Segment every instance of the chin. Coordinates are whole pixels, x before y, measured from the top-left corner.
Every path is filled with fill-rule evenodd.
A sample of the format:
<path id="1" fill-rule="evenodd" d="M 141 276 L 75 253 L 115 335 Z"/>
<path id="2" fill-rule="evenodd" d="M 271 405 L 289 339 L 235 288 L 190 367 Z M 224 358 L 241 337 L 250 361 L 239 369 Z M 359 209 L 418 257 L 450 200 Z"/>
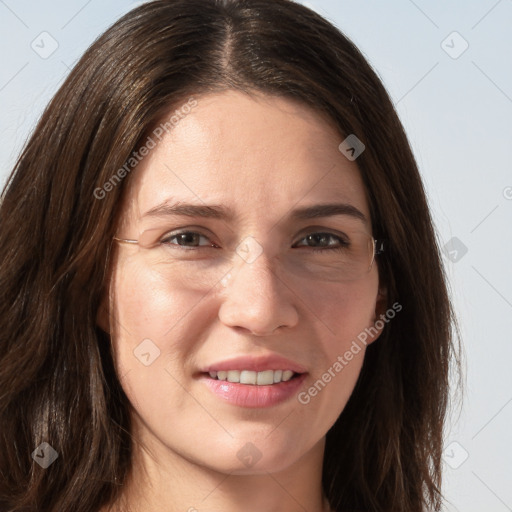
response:
<path id="1" fill-rule="evenodd" d="M 251 475 L 265 475 L 269 473 L 277 473 L 285 470 L 295 462 L 295 458 L 291 459 L 285 458 L 282 455 L 274 457 L 266 457 L 262 456 L 261 459 L 247 460 L 238 461 L 234 464 L 232 459 L 226 460 L 224 464 L 219 464 L 218 460 L 214 463 L 204 465 L 213 470 L 221 473 L 244 476 Z"/>
<path id="2" fill-rule="evenodd" d="M 286 469 L 298 461 L 301 456 L 301 452 L 297 448 L 297 444 L 291 449 L 288 441 L 270 443 L 260 438 L 259 442 L 254 435 L 254 442 L 250 441 L 251 436 L 244 436 L 244 441 L 235 440 L 219 455 L 209 459 L 204 465 L 209 467 L 213 470 L 238 475 L 255 475 L 279 472 Z"/>

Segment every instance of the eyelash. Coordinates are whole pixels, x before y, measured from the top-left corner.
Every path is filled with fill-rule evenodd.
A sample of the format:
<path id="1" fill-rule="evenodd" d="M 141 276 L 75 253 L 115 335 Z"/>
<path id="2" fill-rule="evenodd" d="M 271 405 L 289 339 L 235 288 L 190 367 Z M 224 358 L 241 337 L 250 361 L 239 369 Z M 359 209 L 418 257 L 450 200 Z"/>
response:
<path id="1" fill-rule="evenodd" d="M 311 235 L 326 235 L 331 238 L 335 238 L 339 241 L 340 245 L 332 247 L 328 246 L 318 248 L 310 247 L 310 248 L 313 252 L 324 253 L 327 251 L 340 251 L 345 249 L 350 244 L 339 236 L 328 232 L 311 232 L 298 241 L 301 242 Z M 188 247 L 169 243 L 169 241 L 181 235 L 189 235 L 191 234 L 200 236 L 208 239 L 208 237 L 201 233 L 193 231 L 181 231 L 165 237 L 161 241 L 161 243 L 170 246 L 175 246 L 183 250 L 196 250 L 201 248 L 217 248 L 210 246 Z M 302 247 L 309 247 L 306 245 Z"/>

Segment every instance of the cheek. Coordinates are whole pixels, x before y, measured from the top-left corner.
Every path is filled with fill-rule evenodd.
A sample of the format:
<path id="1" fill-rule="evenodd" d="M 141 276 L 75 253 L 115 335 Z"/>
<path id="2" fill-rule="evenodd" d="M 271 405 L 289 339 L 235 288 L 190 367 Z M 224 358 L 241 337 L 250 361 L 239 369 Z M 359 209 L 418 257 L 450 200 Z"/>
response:
<path id="1" fill-rule="evenodd" d="M 195 317 L 195 322 L 191 322 L 191 313 L 204 295 L 179 286 L 171 286 L 168 279 L 164 279 L 161 274 L 146 271 L 142 266 L 128 260 L 119 265 L 113 284 L 113 342 L 116 370 L 125 393 L 138 414 L 152 423 L 156 421 L 170 424 L 175 418 L 176 411 L 185 412 L 193 407 L 187 394 L 183 392 L 182 384 L 186 385 L 186 371 L 194 352 L 197 348 L 195 340 L 200 340 L 201 326 Z"/>
<path id="2" fill-rule="evenodd" d="M 303 298 L 307 313 L 313 319 L 318 319 L 322 335 L 322 346 L 326 353 L 332 357 L 346 346 L 366 328 L 372 326 L 375 316 L 376 299 L 378 292 L 378 274 L 375 268 L 365 279 L 344 283 L 336 283 L 328 285 L 316 286 L 312 283 L 304 281 L 302 288 L 297 288 L 297 292 Z"/>
<path id="3" fill-rule="evenodd" d="M 176 285 L 172 286 L 161 274 L 147 271 L 142 266 L 128 260 L 118 267 L 113 285 L 113 343 L 118 373 L 122 376 L 133 370 L 131 376 L 142 373 L 141 379 L 146 379 L 144 372 L 156 379 L 156 371 L 169 371 L 179 379 L 184 374 L 184 365 L 192 355 L 201 336 L 201 326 L 193 312 L 198 306 L 204 294 Z M 155 389 L 161 389 L 157 378 L 153 385 Z M 201 315 L 201 319 L 207 322 L 206 315 Z M 153 371 L 145 372 L 146 365 Z M 151 385 L 149 379 L 145 386 Z M 167 373 L 167 381 L 171 376 Z"/>
<path id="4" fill-rule="evenodd" d="M 351 341 L 357 338 L 364 330 L 372 325 L 375 317 L 375 299 L 374 294 L 360 287 L 345 288 L 344 292 L 339 294 L 336 300 L 330 301 L 325 305 L 326 315 L 329 320 L 329 329 L 336 335 L 327 338 L 326 351 L 331 356 L 345 350 L 350 345 Z"/>
<path id="5" fill-rule="evenodd" d="M 172 283 L 162 272 L 149 271 L 135 261 L 120 267 L 116 277 L 114 288 L 114 295 L 116 319 L 119 324 L 125 327 L 132 337 L 147 337 L 152 336 L 160 342 L 174 338 L 173 330 L 179 331 L 182 325 L 187 323 L 187 316 L 200 302 L 204 294 L 183 285 L 176 281 Z"/>
<path id="6" fill-rule="evenodd" d="M 364 358 L 365 349 L 361 348 L 357 354 L 350 353 L 350 361 L 345 357 L 343 351 L 335 351 L 329 360 L 329 364 L 319 369 L 301 390 L 297 397 L 304 420 L 308 422 L 310 429 L 318 435 L 325 435 L 335 422 L 343 411 L 353 391 L 361 370 Z"/>
<path id="7" fill-rule="evenodd" d="M 373 325 L 375 314 L 375 302 L 378 290 L 378 276 L 376 272 L 370 274 L 367 279 L 345 284 L 341 286 L 324 287 L 322 291 L 311 288 L 308 292 L 308 302 L 321 322 L 319 348 L 323 353 L 322 360 L 315 367 L 315 371 L 306 382 L 298 396 L 298 401 L 303 407 L 304 416 L 316 418 L 312 427 L 324 430 L 332 425 L 343 410 L 355 386 L 363 364 L 366 349 L 365 330 Z"/>
<path id="8" fill-rule="evenodd" d="M 336 301 L 331 301 L 328 307 L 331 320 L 330 328 L 336 335 L 326 337 L 324 347 L 327 358 L 327 365 L 322 376 L 324 381 L 328 381 L 331 388 L 337 389 L 345 403 L 349 395 L 345 396 L 343 392 L 348 389 L 350 394 L 356 382 L 362 366 L 367 345 L 370 341 L 368 334 L 368 329 L 373 326 L 375 317 L 375 302 L 377 291 L 377 285 L 371 278 L 366 282 L 361 282 L 344 288 L 344 293 L 339 295 Z"/>

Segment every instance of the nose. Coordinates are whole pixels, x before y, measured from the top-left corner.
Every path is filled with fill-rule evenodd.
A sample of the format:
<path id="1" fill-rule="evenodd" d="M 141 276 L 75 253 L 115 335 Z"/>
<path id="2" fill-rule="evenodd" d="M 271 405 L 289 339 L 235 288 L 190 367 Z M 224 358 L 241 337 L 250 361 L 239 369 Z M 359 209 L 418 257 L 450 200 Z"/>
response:
<path id="1" fill-rule="evenodd" d="M 246 329 L 254 335 L 261 336 L 270 335 L 279 327 L 294 327 L 298 322 L 299 316 L 295 305 L 298 297 L 276 272 L 266 255 L 262 253 L 253 262 L 239 261 L 225 281 L 225 298 L 220 306 L 219 315 L 220 320 L 227 326 Z"/>

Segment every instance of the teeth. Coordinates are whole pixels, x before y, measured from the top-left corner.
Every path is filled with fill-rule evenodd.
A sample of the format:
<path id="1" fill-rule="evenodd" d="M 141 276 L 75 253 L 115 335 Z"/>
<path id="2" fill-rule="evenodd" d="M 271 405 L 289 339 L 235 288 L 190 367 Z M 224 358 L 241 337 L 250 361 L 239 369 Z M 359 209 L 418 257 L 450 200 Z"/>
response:
<path id="1" fill-rule="evenodd" d="M 284 370 L 282 376 L 282 381 L 289 381 L 292 377 L 294 372 L 289 370 Z"/>
<path id="2" fill-rule="evenodd" d="M 240 378 L 238 382 L 239 382 L 243 384 L 250 384 L 254 385 L 257 383 L 257 379 L 259 374 L 253 371 L 244 371 L 240 372 Z M 264 372 L 259 372 L 262 373 Z"/>
<path id="3" fill-rule="evenodd" d="M 294 372 L 290 370 L 267 370 L 258 372 L 246 370 L 231 370 L 227 371 L 210 371 L 209 374 L 212 379 L 227 381 L 234 383 L 238 383 L 252 385 L 270 385 L 288 381 L 293 377 Z"/>
<path id="4" fill-rule="evenodd" d="M 255 383 L 255 384 L 260 385 L 269 385 L 274 383 L 274 371 L 272 370 L 268 370 L 266 371 L 258 372 L 257 375 L 257 379 Z"/>
<path id="5" fill-rule="evenodd" d="M 240 374 L 241 372 L 237 370 L 230 370 L 232 371 L 227 371 L 227 380 L 230 382 L 236 383 L 240 382 Z"/>

